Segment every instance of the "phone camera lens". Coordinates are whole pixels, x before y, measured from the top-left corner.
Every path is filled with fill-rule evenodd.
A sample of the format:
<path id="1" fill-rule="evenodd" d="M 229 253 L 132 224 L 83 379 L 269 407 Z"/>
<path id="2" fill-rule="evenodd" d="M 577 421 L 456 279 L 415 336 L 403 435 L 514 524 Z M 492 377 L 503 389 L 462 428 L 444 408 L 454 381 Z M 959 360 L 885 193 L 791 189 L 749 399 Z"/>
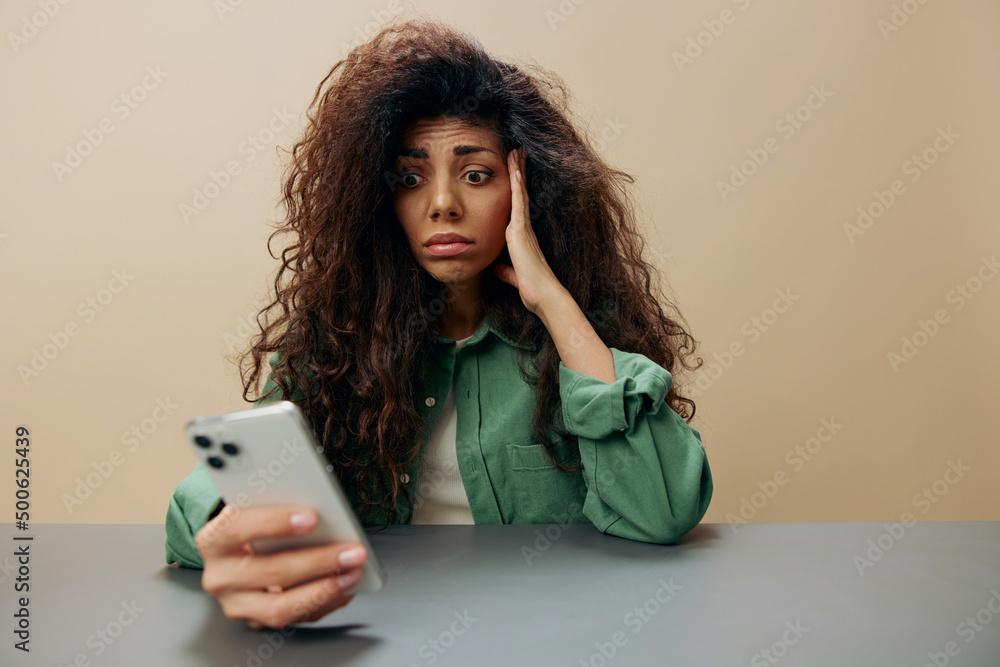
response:
<path id="1" fill-rule="evenodd" d="M 211 456 L 206 460 L 211 466 L 216 468 L 220 468 L 224 467 L 225 463 L 222 459 L 216 456 Z"/>
<path id="2" fill-rule="evenodd" d="M 239 448 L 235 444 L 231 443 L 224 443 L 222 446 L 222 450 L 227 454 L 231 455 L 235 455 L 239 452 Z"/>
<path id="3" fill-rule="evenodd" d="M 205 448 L 209 448 L 213 442 L 207 437 L 202 435 L 199 435 L 194 438 L 195 443 L 201 447 Z"/>

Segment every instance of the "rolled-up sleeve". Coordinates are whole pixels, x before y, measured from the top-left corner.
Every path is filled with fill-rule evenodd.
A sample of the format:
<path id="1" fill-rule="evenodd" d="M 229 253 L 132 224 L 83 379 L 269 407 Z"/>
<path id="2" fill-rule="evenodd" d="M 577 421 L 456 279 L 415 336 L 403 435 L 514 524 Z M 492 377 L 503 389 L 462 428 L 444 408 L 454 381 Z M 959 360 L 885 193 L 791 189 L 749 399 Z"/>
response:
<path id="1" fill-rule="evenodd" d="M 565 428 L 578 438 L 587 489 L 583 512 L 601 532 L 634 540 L 664 544 L 676 542 L 698 524 L 706 512 L 713 492 L 711 473 L 700 433 L 694 429 L 664 401 L 672 385 L 671 373 L 642 354 L 625 352 L 612 347 L 616 379 L 612 385 L 559 364 L 560 392 Z"/>
<path id="2" fill-rule="evenodd" d="M 166 560 L 168 564 L 176 562 L 180 566 L 194 568 L 203 568 L 203 561 L 196 547 L 194 536 L 209 520 L 221 501 L 221 496 L 208 474 L 203 464 L 199 461 L 192 472 L 179 483 L 171 497 L 165 523 L 166 535 Z"/>
<path id="3" fill-rule="evenodd" d="M 208 473 L 203 463 L 199 460 L 190 474 L 179 483 L 171 496 L 165 521 L 166 539 L 166 564 L 176 563 L 181 566 L 193 568 L 203 568 L 203 561 L 196 547 L 194 536 L 214 515 L 224 504 L 220 493 Z M 269 373 L 262 391 L 262 396 L 276 386 L 273 376 Z M 276 395 L 265 399 L 260 397 L 254 404 L 254 408 L 279 400 L 280 396 Z M 270 363 L 273 368 L 280 356 L 276 353 L 271 356 Z"/>

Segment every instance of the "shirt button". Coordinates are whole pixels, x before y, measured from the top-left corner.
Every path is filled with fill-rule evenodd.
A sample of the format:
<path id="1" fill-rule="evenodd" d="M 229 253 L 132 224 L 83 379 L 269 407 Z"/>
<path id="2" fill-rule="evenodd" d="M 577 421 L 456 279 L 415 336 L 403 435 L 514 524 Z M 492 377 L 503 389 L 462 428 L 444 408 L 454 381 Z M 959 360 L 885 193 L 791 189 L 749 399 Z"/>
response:
<path id="1" fill-rule="evenodd" d="M 407 473 L 403 473 L 400 478 L 401 480 L 404 484 L 409 482 L 410 477 Z"/>
<path id="2" fill-rule="evenodd" d="M 434 397 L 427 397 L 425 400 L 425 404 L 429 407 L 433 407 L 434 406 L 436 401 Z"/>

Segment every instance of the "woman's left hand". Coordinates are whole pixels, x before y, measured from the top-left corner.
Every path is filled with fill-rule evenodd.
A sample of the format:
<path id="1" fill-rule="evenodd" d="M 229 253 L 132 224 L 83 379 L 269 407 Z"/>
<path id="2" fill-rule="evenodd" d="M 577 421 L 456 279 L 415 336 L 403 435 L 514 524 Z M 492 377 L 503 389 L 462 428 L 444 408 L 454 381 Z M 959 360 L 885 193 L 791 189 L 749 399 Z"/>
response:
<path id="1" fill-rule="evenodd" d="M 506 231 L 507 248 L 513 266 L 498 261 L 493 265 L 497 277 L 517 288 L 526 308 L 537 315 L 544 302 L 564 289 L 553 272 L 540 248 L 535 234 L 531 226 L 529 214 L 529 201 L 524 175 L 525 159 L 523 146 L 507 154 L 507 165 L 511 183 L 512 199 L 511 215 Z"/>

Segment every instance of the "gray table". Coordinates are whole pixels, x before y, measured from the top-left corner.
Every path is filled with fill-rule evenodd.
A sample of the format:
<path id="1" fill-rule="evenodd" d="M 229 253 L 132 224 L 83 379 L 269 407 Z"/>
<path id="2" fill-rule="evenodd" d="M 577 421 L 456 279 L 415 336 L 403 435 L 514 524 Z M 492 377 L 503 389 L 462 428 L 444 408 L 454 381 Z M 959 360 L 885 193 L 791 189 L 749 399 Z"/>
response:
<path id="1" fill-rule="evenodd" d="M 744 525 L 702 524 L 675 546 L 651 545 L 603 535 L 590 526 L 397 526 L 371 538 L 388 571 L 387 587 L 375 595 L 359 596 L 341 611 L 343 628 L 295 630 L 289 634 L 250 630 L 243 622 L 230 620 L 200 587 L 200 571 L 163 566 L 164 531 L 161 525 L 35 525 L 30 528 L 31 654 L 12 649 L 16 566 L 13 526 L 4 524 L 0 569 L 4 625 L 0 665 L 246 666 L 313 665 L 564 665 L 569 666 L 668 665 L 723 667 L 731 665 L 887 666 L 937 664 L 964 667 L 1000 666 L 1000 574 L 1000 522 L 925 522 L 890 532 L 880 523 L 813 523 Z"/>

